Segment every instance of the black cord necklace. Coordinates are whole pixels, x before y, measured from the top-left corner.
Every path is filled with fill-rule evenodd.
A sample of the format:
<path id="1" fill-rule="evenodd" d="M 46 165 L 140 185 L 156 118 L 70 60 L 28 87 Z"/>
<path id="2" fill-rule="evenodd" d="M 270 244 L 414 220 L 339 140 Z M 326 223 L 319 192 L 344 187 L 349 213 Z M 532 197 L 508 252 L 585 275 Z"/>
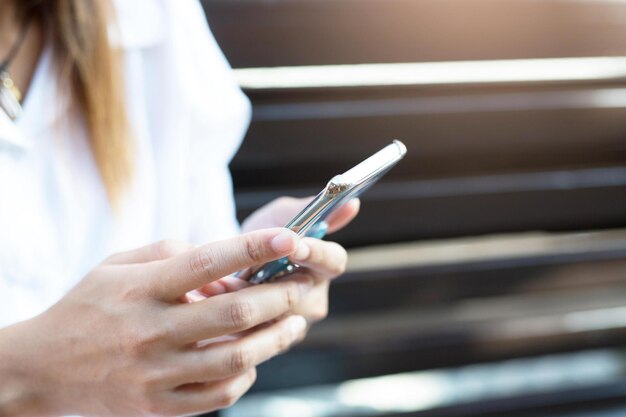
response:
<path id="1" fill-rule="evenodd" d="M 29 28 L 30 18 L 24 19 L 24 21 L 17 40 L 15 41 L 6 57 L 0 63 L 0 106 L 8 115 L 13 121 L 21 115 L 22 109 L 21 104 L 22 94 L 13 81 L 9 72 L 9 67 L 17 54 L 25 39 Z"/>

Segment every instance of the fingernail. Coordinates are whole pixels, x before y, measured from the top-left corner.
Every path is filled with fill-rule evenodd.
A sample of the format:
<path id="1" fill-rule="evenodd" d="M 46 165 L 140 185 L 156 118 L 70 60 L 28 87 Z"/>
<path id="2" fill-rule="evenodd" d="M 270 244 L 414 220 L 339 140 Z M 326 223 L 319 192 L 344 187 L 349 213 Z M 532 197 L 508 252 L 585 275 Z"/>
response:
<path id="1" fill-rule="evenodd" d="M 291 316 L 287 319 L 289 328 L 291 332 L 292 336 L 292 340 L 297 340 L 305 329 L 307 324 L 305 319 L 303 316 L 295 315 Z"/>
<path id="2" fill-rule="evenodd" d="M 271 244 L 273 250 L 278 253 L 282 253 L 289 252 L 294 246 L 298 238 L 296 234 L 292 231 L 288 229 L 285 229 L 282 231 L 272 239 Z"/>
<path id="3" fill-rule="evenodd" d="M 297 248 L 296 252 L 291 256 L 294 260 L 298 261 L 302 261 L 306 260 L 309 256 L 310 252 L 310 248 L 304 241 L 300 241 Z"/>

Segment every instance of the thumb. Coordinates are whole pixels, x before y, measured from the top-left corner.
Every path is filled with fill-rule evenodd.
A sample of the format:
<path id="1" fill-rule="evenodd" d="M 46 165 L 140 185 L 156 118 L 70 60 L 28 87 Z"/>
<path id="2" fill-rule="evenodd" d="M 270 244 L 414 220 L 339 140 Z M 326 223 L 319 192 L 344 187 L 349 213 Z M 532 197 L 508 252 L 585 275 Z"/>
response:
<path id="1" fill-rule="evenodd" d="M 247 232 L 266 228 L 279 227 L 285 226 L 290 220 L 310 203 L 313 197 L 298 198 L 288 197 L 281 197 L 271 202 L 257 210 L 246 219 L 244 221 L 242 225 L 243 232 Z"/>

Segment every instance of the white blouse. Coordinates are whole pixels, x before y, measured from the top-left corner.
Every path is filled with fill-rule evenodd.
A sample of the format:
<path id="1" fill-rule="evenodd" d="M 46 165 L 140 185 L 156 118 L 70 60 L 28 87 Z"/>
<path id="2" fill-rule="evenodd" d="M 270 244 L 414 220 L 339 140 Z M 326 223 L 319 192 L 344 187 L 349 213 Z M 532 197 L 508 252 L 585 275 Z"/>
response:
<path id="1" fill-rule="evenodd" d="M 238 86 L 230 68 L 209 30 L 201 7 L 196 0 L 118 0 L 116 4 L 120 41 L 125 51 L 125 81 L 128 108 L 137 150 L 136 177 L 120 214 L 112 214 L 83 129 L 68 121 L 68 95 L 57 89 L 49 50 L 44 51 L 24 103 L 23 115 L 14 123 L 0 110 L 0 327 L 35 316 L 52 305 L 92 268 L 110 254 L 167 238 L 196 242 L 216 240 L 238 233 L 228 164 L 236 151 L 249 123 L 250 105 Z"/>

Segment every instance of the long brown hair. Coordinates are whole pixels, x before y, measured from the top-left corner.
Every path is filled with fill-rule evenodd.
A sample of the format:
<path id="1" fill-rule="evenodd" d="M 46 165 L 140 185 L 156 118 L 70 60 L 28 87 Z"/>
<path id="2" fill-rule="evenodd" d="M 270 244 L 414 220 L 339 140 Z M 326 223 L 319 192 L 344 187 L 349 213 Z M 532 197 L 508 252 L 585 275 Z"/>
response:
<path id="1" fill-rule="evenodd" d="M 82 116 L 89 135 L 90 145 L 102 179 L 112 203 L 117 204 L 123 190 L 132 177 L 132 145 L 124 98 L 124 84 L 122 62 L 122 51 L 111 43 L 111 30 L 114 26 L 114 11 L 110 0 L 21 0 L 17 2 L 22 19 L 30 15 L 41 20 L 47 36 L 51 42 L 60 80 L 65 83 L 71 94 L 73 104 L 72 108 Z"/>

